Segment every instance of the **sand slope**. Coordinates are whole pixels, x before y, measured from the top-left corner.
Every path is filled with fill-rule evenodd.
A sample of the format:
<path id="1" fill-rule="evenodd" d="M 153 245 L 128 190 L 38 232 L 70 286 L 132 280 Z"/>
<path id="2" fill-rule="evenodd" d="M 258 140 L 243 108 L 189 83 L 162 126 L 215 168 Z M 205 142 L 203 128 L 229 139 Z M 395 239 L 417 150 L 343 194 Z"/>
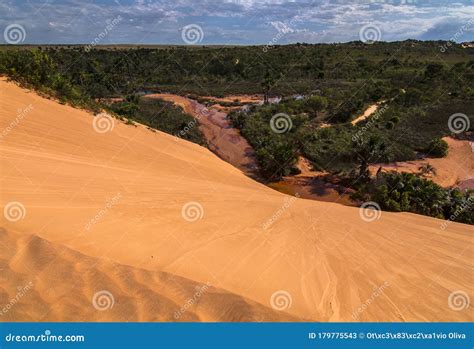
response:
<path id="1" fill-rule="evenodd" d="M 0 298 L 2 305 L 9 304 L 13 305 L 0 318 L 4 321 L 14 321 L 20 319 L 24 321 L 111 321 L 119 319 L 123 321 L 295 321 L 299 319 L 286 315 L 247 299 L 218 289 L 207 283 L 200 284 L 168 273 L 150 271 L 118 264 L 106 259 L 99 259 L 86 256 L 60 245 L 49 242 L 34 235 L 19 236 L 0 229 L 0 242 L 3 247 L 0 256 L 3 266 L 8 263 L 8 267 L 2 269 L 1 277 Z M 12 301 L 19 294 L 18 301 Z M 105 295 L 107 290 L 112 296 Z M 97 293 L 96 302 L 92 301 Z"/>
<path id="2" fill-rule="evenodd" d="M 211 284 L 214 290 L 202 296 L 203 306 L 190 305 L 187 319 L 203 321 L 265 319 L 286 321 L 289 317 L 318 321 L 465 321 L 473 319 L 473 306 L 457 310 L 448 305 L 448 295 L 462 290 L 473 300 L 473 227 L 452 222 L 442 229 L 443 221 L 411 214 L 384 213 L 372 223 L 361 219 L 359 209 L 286 196 L 254 181 L 204 148 L 162 133 L 115 122 L 113 130 L 102 134 L 93 130 L 93 115 L 37 96 L 5 81 L 0 81 L 0 129 L 4 131 L 0 140 L 1 206 L 11 208 L 8 203 L 21 202 L 24 218 L 14 221 L 14 215 L 2 215 L 1 294 L 0 303 L 5 304 L 18 287 L 33 279 L 33 286 L 0 321 L 8 315 L 10 320 L 173 320 L 172 314 L 183 306 L 195 285 Z M 114 295 L 115 307 L 105 311 L 91 309 L 90 296 L 100 290 L 107 290 Z M 33 107 L 18 121 L 18 113 L 29 105 Z M 192 202 L 195 210 L 184 210 Z"/>

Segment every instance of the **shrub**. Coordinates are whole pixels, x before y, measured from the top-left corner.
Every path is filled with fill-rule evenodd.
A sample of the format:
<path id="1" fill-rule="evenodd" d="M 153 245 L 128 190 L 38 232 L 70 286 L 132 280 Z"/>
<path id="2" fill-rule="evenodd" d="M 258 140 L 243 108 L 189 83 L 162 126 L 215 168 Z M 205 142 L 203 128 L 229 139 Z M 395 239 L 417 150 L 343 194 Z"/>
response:
<path id="1" fill-rule="evenodd" d="M 326 98 L 321 96 L 315 95 L 316 96 L 311 96 L 304 100 L 305 107 L 306 107 L 308 111 L 315 113 L 316 113 L 323 110 L 327 108 L 328 104 L 328 102 Z"/>
<path id="2" fill-rule="evenodd" d="M 438 139 L 434 139 L 431 141 L 426 149 L 426 152 L 429 156 L 437 158 L 441 158 L 447 156 L 448 152 L 448 147 L 449 149 L 447 142 L 439 138 Z"/>

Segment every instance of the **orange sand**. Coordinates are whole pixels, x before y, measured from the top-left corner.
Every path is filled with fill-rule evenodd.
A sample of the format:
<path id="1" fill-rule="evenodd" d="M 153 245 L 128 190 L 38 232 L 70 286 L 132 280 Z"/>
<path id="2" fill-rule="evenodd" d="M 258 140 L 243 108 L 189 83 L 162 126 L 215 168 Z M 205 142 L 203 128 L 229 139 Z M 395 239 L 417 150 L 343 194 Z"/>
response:
<path id="1" fill-rule="evenodd" d="M 359 116 L 355 119 L 351 121 L 352 125 L 355 125 L 360 122 L 366 119 L 371 116 L 371 115 L 377 111 L 381 103 L 385 102 L 383 101 L 369 106 L 364 112 L 363 114 Z"/>
<path id="2" fill-rule="evenodd" d="M 205 321 L 285 321 L 291 318 L 318 321 L 473 321 L 473 306 L 457 311 L 448 306 L 449 294 L 461 290 L 474 300 L 473 277 L 473 230 L 471 226 L 453 223 L 441 230 L 442 220 L 406 213 L 399 214 L 383 212 L 378 220 L 367 222 L 361 219 L 357 208 L 289 197 L 255 182 L 205 148 L 160 132 L 151 132 L 144 127 L 135 127 L 116 121 L 112 130 L 104 133 L 93 131 L 91 114 L 45 99 L 5 81 L 0 81 L 0 130 L 5 130 L 14 123 L 0 141 L 1 173 L 1 206 L 5 208 L 12 202 L 21 202 L 25 216 L 17 221 L 2 216 L 0 238 L 2 246 L 0 257 L 0 305 L 6 305 L 17 294 L 19 286 L 32 282 L 33 287 L 22 295 L 2 318 L 15 321 L 54 321 L 58 320 L 121 321 L 131 320 L 174 321 L 196 320 Z M 108 290 L 114 296 L 114 307 L 102 311 L 96 310 L 90 302 L 96 292 Z M 196 294 L 196 286 L 211 284 L 177 320 L 173 315 Z M 197 202 L 197 216 L 182 211 L 188 202 Z M 18 111 L 31 104 L 32 108 L 17 124 Z M 370 304 L 361 312 L 356 311 L 370 299 Z"/>

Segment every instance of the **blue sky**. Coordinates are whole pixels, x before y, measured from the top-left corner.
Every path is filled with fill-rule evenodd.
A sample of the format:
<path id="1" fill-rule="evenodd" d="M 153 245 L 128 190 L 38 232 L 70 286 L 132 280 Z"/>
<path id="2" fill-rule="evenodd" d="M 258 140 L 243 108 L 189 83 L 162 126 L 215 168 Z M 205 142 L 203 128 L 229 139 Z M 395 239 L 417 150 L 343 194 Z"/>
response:
<path id="1" fill-rule="evenodd" d="M 359 0 L 353 1 L 331 0 L 182 0 L 162 1 L 140 0 L 105 0 L 95 1 L 63 0 L 0 0 L 0 44 L 6 41 L 6 27 L 16 24 L 24 28 L 24 43 L 77 43 L 118 44 L 122 43 L 145 44 L 184 44 L 188 43 L 207 44 L 280 44 L 299 42 L 343 42 L 357 40 L 365 35 L 375 35 L 375 39 L 385 41 L 404 40 L 409 38 L 425 40 L 450 39 L 460 42 L 474 40 L 474 0 L 443 1 L 439 0 Z"/>

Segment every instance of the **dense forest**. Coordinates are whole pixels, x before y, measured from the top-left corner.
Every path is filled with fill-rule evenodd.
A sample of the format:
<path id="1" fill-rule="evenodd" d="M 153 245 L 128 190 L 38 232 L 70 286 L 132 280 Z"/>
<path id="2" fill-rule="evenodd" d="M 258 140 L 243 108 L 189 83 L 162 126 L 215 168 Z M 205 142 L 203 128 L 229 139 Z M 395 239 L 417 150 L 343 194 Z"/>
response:
<path id="1" fill-rule="evenodd" d="M 119 96 L 145 90 L 164 90 L 176 93 L 192 93 L 215 96 L 242 93 L 262 93 L 262 84 L 268 83 L 270 92 L 275 95 L 305 94 L 320 90 L 341 97 L 331 101 L 336 105 L 355 87 L 366 89 L 368 82 L 387 89 L 408 85 L 414 77 L 423 72 L 428 64 L 440 64 L 449 69 L 458 64 L 464 64 L 474 59 L 474 49 L 452 44 L 444 53 L 439 50 L 446 42 L 425 42 L 410 40 L 402 42 L 387 43 L 381 42 L 370 45 L 359 42 L 340 44 L 301 44 L 277 46 L 265 51 L 259 46 L 225 47 L 213 47 L 165 46 L 158 48 L 121 49 L 120 47 L 103 49 L 99 47 L 89 50 L 79 46 L 50 46 L 38 47 L 0 46 L 0 71 L 24 76 L 25 69 L 36 70 L 29 63 L 42 63 L 48 74 L 59 73 L 72 84 L 89 95 L 95 97 Z M 377 97 L 377 91 L 372 91 L 372 97 Z M 472 75 L 463 78 L 468 82 Z M 460 83 L 459 90 L 464 89 Z"/>
<path id="2" fill-rule="evenodd" d="M 192 47 L 166 46 L 155 48 L 98 47 L 89 51 L 80 46 L 66 47 L 0 47 L 0 73 L 65 102 L 97 112 L 104 108 L 118 115 L 176 135 L 180 133 L 193 119 L 179 108 L 163 101 L 140 98 L 143 93 L 164 91 L 185 95 L 222 97 L 231 94 L 258 94 L 283 97 L 280 103 L 244 108 L 229 115 L 230 119 L 254 148 L 264 179 L 270 181 L 298 172 L 295 166 L 299 154 L 310 160 L 314 168 L 336 174 L 348 182 L 356 191 L 355 197 L 362 200 L 373 199 L 381 200 L 384 209 L 416 212 L 446 218 L 453 214 L 448 208 L 455 201 L 458 206 L 470 199 L 470 194 L 446 190 L 425 182 L 429 181 L 399 175 L 370 177 L 367 166 L 372 163 L 410 160 L 422 157 L 441 157 L 446 155 L 447 146 L 440 138 L 449 135 L 463 138 L 474 126 L 474 49 L 454 44 L 447 50 L 439 50 L 445 42 L 425 42 L 408 40 L 403 42 L 366 44 L 359 42 L 340 44 L 300 44 L 277 46 L 265 51 L 259 46 L 233 47 Z M 441 202 L 422 207 L 413 191 L 407 194 L 379 189 L 381 181 L 385 183 L 403 183 L 414 190 L 439 194 Z M 470 121 L 470 128 L 454 134 L 448 124 L 448 117 L 456 113 L 466 114 Z M 353 125 L 352 121 L 369 106 L 378 104 L 376 116 Z M 200 144 L 205 143 L 198 129 L 183 133 L 185 138 Z M 102 104 L 101 99 L 119 96 L 123 101 L 113 104 Z"/>

